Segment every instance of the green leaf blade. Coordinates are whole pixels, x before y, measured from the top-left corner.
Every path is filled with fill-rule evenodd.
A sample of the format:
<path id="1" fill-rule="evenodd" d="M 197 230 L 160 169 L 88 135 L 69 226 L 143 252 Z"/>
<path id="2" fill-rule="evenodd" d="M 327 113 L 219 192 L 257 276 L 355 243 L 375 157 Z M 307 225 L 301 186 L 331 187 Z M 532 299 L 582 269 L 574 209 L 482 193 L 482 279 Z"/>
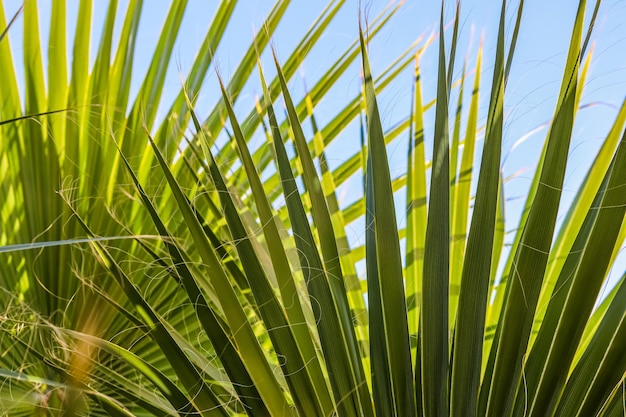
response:
<path id="1" fill-rule="evenodd" d="M 371 160 L 371 176 L 374 211 L 374 221 L 377 267 L 378 272 L 381 310 L 386 344 L 386 356 L 384 348 L 380 358 L 372 357 L 372 363 L 376 360 L 387 363 L 393 397 L 393 409 L 386 411 L 392 415 L 415 415 L 413 376 L 403 273 L 392 188 L 384 137 L 376 100 L 374 87 L 364 38 L 361 33 L 361 43 L 367 111 L 368 131 L 368 156 Z"/>
<path id="2" fill-rule="evenodd" d="M 415 395 L 422 395 L 424 415 L 442 417 L 448 414 L 449 322 L 449 309 L 450 205 L 450 179 L 448 123 L 448 102 L 449 98 L 444 40 L 443 3 L 439 27 L 440 34 L 436 109 L 434 139 L 427 226 L 426 230 L 423 275 L 422 298 L 420 312 L 421 348 L 422 392 Z"/>

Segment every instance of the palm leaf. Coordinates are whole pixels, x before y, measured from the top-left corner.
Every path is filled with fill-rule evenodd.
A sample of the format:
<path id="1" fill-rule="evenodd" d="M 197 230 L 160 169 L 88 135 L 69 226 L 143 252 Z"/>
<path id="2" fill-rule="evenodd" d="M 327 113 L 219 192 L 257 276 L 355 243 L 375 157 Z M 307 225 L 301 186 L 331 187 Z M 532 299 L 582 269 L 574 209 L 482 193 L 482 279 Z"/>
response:
<path id="1" fill-rule="evenodd" d="M 494 48 L 460 51 L 465 34 L 461 2 L 456 2 L 449 26 L 443 5 L 436 35 L 420 35 L 396 57 L 379 58 L 376 41 L 405 9 L 401 2 L 384 7 L 320 72 L 303 91 L 292 86 L 294 77 L 325 46 L 349 2 L 330 0 L 281 62 L 274 52 L 271 78 L 266 84 L 262 62 L 288 14 L 289 0 L 276 0 L 227 78 L 218 71 L 215 104 L 204 107 L 203 96 L 212 89 L 212 70 L 238 9 L 234 0 L 215 3 L 196 55 L 170 100 L 168 78 L 186 28 L 185 13 L 195 10 L 190 1 L 170 1 L 152 52 L 143 47 L 144 11 L 152 2 L 110 0 L 103 9 L 90 0 L 75 5 L 59 0 L 46 9 L 29 0 L 8 15 L 0 3 L 0 292 L 0 408 L 5 415 L 143 416 L 160 415 L 339 416 L 617 416 L 623 414 L 626 291 L 620 257 L 625 240 L 626 100 L 622 103 L 571 203 L 562 198 L 571 142 L 577 135 L 578 110 L 587 107 L 582 86 L 593 81 L 593 25 L 603 14 L 599 0 L 586 20 L 586 1 L 579 2 L 553 118 L 539 125 L 549 131 L 519 220 L 509 217 L 510 175 L 502 170 L 502 153 L 509 142 L 507 79 L 526 62 L 513 59 L 518 39 L 524 40 L 523 3 L 503 3 Z M 390 87 L 411 91 L 411 103 L 394 98 L 393 105 L 406 111 L 388 125 L 383 105 Z M 360 55 L 363 80 L 361 89 L 338 100 L 335 92 L 354 71 Z M 10 40 L 17 34 L 23 41 L 23 59 L 14 60 Z M 394 166 L 393 149 L 407 149 L 406 168 Z M 483 80 L 482 62 L 493 62 L 492 83 Z M 430 53 L 437 56 L 436 76 L 429 73 Z M 137 74 L 138 59 L 146 60 L 146 74 Z M 259 73 L 259 97 L 249 98 Z M 21 18 L 24 32 L 12 33 Z"/>

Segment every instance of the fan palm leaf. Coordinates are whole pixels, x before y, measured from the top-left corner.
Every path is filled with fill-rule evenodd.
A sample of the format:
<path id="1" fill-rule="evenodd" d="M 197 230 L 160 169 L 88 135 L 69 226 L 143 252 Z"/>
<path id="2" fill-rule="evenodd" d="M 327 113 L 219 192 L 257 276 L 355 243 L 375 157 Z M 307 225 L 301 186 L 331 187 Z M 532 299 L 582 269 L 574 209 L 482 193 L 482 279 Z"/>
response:
<path id="1" fill-rule="evenodd" d="M 448 30 L 443 6 L 437 34 L 420 38 L 376 76 L 369 65 L 368 44 L 393 18 L 400 5 L 384 9 L 302 95 L 289 83 L 345 4 L 331 0 L 284 61 L 272 47 L 273 65 L 261 65 L 290 2 L 277 0 L 228 80 L 218 71 L 219 100 L 201 117 L 199 98 L 236 9 L 236 1 L 220 1 L 188 72 L 170 104 L 164 97 L 166 79 L 188 4 L 182 0 L 172 1 L 141 83 L 134 85 L 141 15 L 148 2 L 129 0 L 123 13 L 116 0 L 108 2 L 94 60 L 89 56 L 95 9 L 92 0 L 79 2 L 73 46 L 68 49 L 67 3 L 53 0 L 45 55 L 42 50 L 39 4 L 29 0 L 9 19 L 0 3 L 0 103 L 0 303 L 0 409 L 5 415 L 222 416 L 615 416 L 623 414 L 623 387 L 626 368 L 626 273 L 604 298 L 600 295 L 626 238 L 626 100 L 563 217 L 558 217 L 571 140 L 591 59 L 590 40 L 600 1 L 586 21 L 587 2 L 579 1 L 558 99 L 522 216 L 515 226 L 506 217 L 506 184 L 502 171 L 507 83 L 523 21 L 524 1 L 513 8 L 503 0 L 490 83 L 482 79 L 482 42 L 475 60 L 466 59 L 456 79 L 458 37 L 462 13 L 459 2 Z M 387 86 L 400 82 L 413 63 L 412 103 L 397 125 L 385 126 L 377 99 Z M 361 57 L 362 91 L 338 105 L 336 115 L 323 124 L 318 116 L 323 99 Z M 434 42 L 438 55 L 434 97 L 424 95 L 421 57 Z M 387 146 L 409 136 L 405 171 L 391 170 Z M 328 157 L 341 137 L 360 134 L 357 145 L 334 167 Z M 13 23 L 23 18 L 23 64 L 15 63 L 10 43 Z M 358 184 L 354 202 L 344 203 L 339 192 L 351 179 Z M 243 88 L 258 75 L 261 97 L 249 101 Z M 363 243 L 349 238 L 348 229 L 362 226 Z M 506 36 L 508 9 L 515 15 L 511 36 Z M 508 248 L 505 227 L 517 229 Z M 482 99 L 488 104 L 484 120 L 480 118 Z M 425 133 L 426 124 L 435 127 L 432 138 Z"/>

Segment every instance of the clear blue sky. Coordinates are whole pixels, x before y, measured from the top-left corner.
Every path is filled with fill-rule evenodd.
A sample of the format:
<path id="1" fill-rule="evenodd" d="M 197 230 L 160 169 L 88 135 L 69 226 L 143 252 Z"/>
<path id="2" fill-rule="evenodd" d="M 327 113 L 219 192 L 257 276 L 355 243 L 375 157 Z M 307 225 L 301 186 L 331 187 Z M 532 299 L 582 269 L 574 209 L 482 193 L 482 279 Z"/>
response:
<path id="1" fill-rule="evenodd" d="M 578 2 L 571 0 L 527 0 L 522 28 L 505 99 L 505 120 L 504 155 L 523 136 L 551 118 L 558 93 L 569 40 Z M 563 196 L 564 206 L 574 197 L 577 187 L 608 130 L 626 93 L 626 0 L 608 0 L 603 2 L 594 31 L 594 59 L 582 99 L 582 104 L 599 103 L 580 111 L 575 128 Z M 408 0 L 384 31 L 369 46 L 374 75 L 378 74 L 420 35 L 433 33 L 437 28 L 441 2 Z M 455 77 L 460 77 L 463 59 L 467 57 L 469 69 L 473 67 L 481 33 L 485 35 L 484 64 L 482 74 L 484 88 L 490 84 L 500 6 L 498 0 L 471 0 L 462 2 L 460 29 Z M 312 52 L 291 84 L 296 93 L 302 91 L 303 78 L 310 87 L 358 35 L 359 1 L 348 0 L 323 38 Z M 210 0 L 190 0 L 166 83 L 161 116 L 180 89 L 178 66 L 185 72 L 189 69 L 218 2 Z M 225 79 L 232 74 L 253 36 L 253 27 L 258 29 L 274 2 L 267 0 L 245 0 L 239 2 L 221 47 L 217 52 L 217 61 Z M 538 132 L 512 151 L 503 168 L 505 177 L 519 173 L 506 184 L 510 227 L 515 224 L 546 133 L 545 129 Z M 273 39 L 281 58 L 285 59 L 325 5 L 324 1 L 293 0 Z M 169 4 L 170 0 L 145 0 L 145 10 L 140 27 L 133 88 L 134 93 L 140 85 Z M 378 98 L 385 127 L 392 126 L 407 114 L 411 92 L 411 68 Z M 330 121 L 340 107 L 359 92 L 359 61 L 353 66 L 319 106 L 316 114 L 321 124 Z M 436 48 L 431 47 L 422 60 L 423 93 L 426 101 L 435 97 L 437 61 Z M 329 150 L 331 164 L 338 165 L 359 143 L 353 126 Z M 199 113 L 208 111 L 219 97 L 214 75 L 209 73 L 198 104 Z M 406 150 L 406 137 L 389 145 L 392 173 L 399 174 L 403 169 Z M 95 0 L 92 58 L 97 50 L 97 41 L 108 1 Z M 240 97 L 236 108 L 247 113 L 260 89 L 255 77 Z M 389 2 L 380 0 L 364 0 L 360 3 L 372 20 Z M 46 43 L 50 0 L 37 0 L 41 8 L 42 34 Z M 21 21 L 17 22 L 11 37 L 17 61 L 21 60 Z M 615 280 L 626 268 L 626 250 L 622 250 L 621 260 L 611 274 Z M 69 0 L 68 4 L 69 24 L 74 25 L 78 0 Z M 4 0 L 5 12 L 10 17 L 22 1 Z M 445 0 L 446 22 L 452 20 L 455 1 Z M 483 93 L 480 119 L 483 123 L 486 116 L 487 88 Z M 434 116 L 431 111 L 426 122 L 426 138 L 432 138 L 432 120 Z M 364 234 L 356 224 L 349 238 L 357 241 Z M 269 74 L 273 74 L 271 61 L 266 53 L 263 62 Z M 507 13 L 511 34 L 515 9 L 510 7 Z M 120 10 L 125 10 L 127 0 L 120 0 Z M 594 3 L 588 3 L 587 22 Z M 456 91 L 452 91 L 451 103 L 456 103 Z M 350 201 L 352 192 L 348 187 L 346 202 Z M 359 186 L 355 179 L 347 187 Z"/>

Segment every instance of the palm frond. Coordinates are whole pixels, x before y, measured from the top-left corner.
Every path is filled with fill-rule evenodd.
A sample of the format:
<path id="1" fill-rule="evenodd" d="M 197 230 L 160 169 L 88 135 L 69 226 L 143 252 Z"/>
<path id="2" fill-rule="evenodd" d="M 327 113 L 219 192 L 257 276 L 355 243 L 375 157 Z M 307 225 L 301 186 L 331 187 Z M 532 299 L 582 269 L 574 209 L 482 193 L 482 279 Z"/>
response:
<path id="1" fill-rule="evenodd" d="M 617 416 L 623 414 L 623 391 L 626 368 L 626 278 L 617 259 L 626 239 L 626 100 L 621 105 L 572 201 L 564 207 L 563 190 L 572 141 L 592 60 L 592 29 L 599 14 L 600 0 L 586 19 L 586 1 L 579 2 L 554 113 L 520 220 L 507 218 L 509 184 L 502 168 L 507 136 L 507 83 L 522 36 L 524 3 L 503 2 L 493 52 L 481 42 L 475 55 L 469 49 L 461 66 L 458 59 L 463 13 L 458 1 L 449 28 L 443 3 L 437 33 L 421 37 L 380 68 L 371 64 L 369 45 L 406 9 L 400 2 L 380 11 L 303 91 L 292 86 L 294 76 L 331 31 L 347 2 L 330 0 L 283 61 L 270 43 L 288 15 L 289 0 L 276 0 L 228 79 L 218 70 L 216 103 L 204 112 L 201 99 L 237 9 L 235 1 L 221 1 L 215 8 L 190 69 L 168 103 L 167 80 L 190 6 L 184 1 L 171 1 L 151 55 L 141 51 L 140 22 L 148 2 L 129 0 L 124 11 L 112 0 L 98 17 L 93 1 L 79 3 L 72 46 L 66 44 L 73 26 L 65 0 L 52 1 L 49 26 L 40 25 L 40 4 L 29 0 L 8 19 L 0 2 L 0 276 L 0 415 L 225 416 Z M 388 124 L 379 103 L 389 87 L 401 84 L 411 93 L 411 102 L 396 123 Z M 339 102 L 331 92 L 352 72 L 360 56 L 361 90 Z M 23 19 L 23 63 L 14 62 L 10 41 L 18 19 Z M 402 169 L 393 166 L 390 146 L 407 149 Z M 245 88 L 259 76 L 259 97 L 251 99 Z M 137 56 L 146 57 L 146 72 L 137 84 Z M 432 49 L 438 65 L 431 80 L 426 56 Z M 483 79 L 483 65 L 494 68 L 491 83 Z M 94 38 L 100 43 L 92 59 L 89 48 Z M 271 68 L 261 65 L 268 53 L 275 64 Z M 333 114 L 324 111 L 326 101 L 334 101 Z M 620 278 L 607 289 L 611 271 Z M 101 34 L 91 33 L 101 19 Z"/>

